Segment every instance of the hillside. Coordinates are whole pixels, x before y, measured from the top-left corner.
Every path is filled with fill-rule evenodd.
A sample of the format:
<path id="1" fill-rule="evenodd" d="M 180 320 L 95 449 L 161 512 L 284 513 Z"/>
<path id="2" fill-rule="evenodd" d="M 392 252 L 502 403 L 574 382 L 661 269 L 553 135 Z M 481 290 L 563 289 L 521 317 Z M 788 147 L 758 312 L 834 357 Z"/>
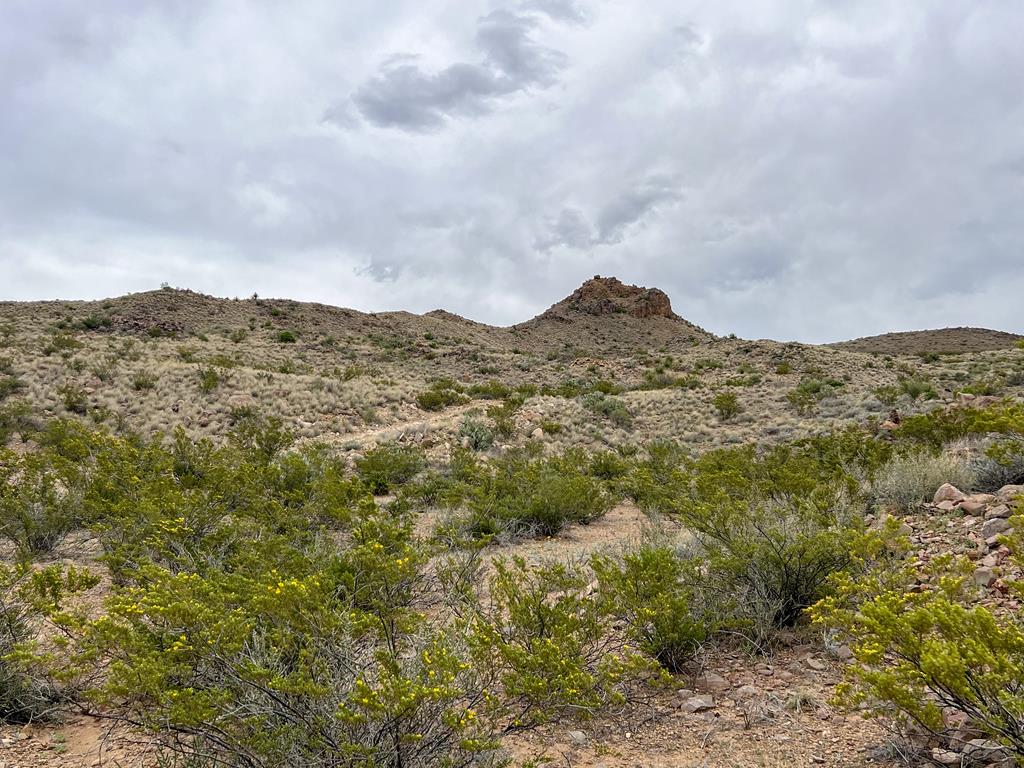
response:
<path id="1" fill-rule="evenodd" d="M 941 329 L 890 333 L 835 343 L 830 346 L 842 349 L 873 354 L 900 356 L 927 355 L 951 355 L 1009 349 L 1024 337 L 1016 334 L 981 328 L 961 328 Z"/>
<path id="2" fill-rule="evenodd" d="M 463 768 L 563 764 L 578 768 L 815 765 L 849 768 L 899 764 L 896 755 L 946 765 L 1004 765 L 1008 747 L 950 703 L 934 737 L 892 718 L 892 699 L 905 708 L 917 692 L 896 694 L 889 677 L 860 704 L 836 700 L 853 671 L 881 663 L 877 647 L 919 637 L 923 618 L 866 636 L 837 599 L 821 627 L 810 624 L 808 609 L 845 582 L 850 606 L 875 600 L 890 624 L 929 604 L 948 555 L 962 557 L 964 604 L 996 613 L 970 640 L 995 655 L 1018 652 L 984 645 L 1021 605 L 1011 582 L 1024 576 L 1011 521 L 1024 476 L 1024 353 L 1008 334 L 972 329 L 896 334 L 823 346 L 717 337 L 681 316 L 664 292 L 597 276 L 533 319 L 503 329 L 441 311 L 372 313 L 277 299 L 226 300 L 171 288 L 93 302 L 0 302 L 0 603 L 10 632 L 0 634 L 0 732 L 0 766 L 366 766 L 429 768 L 446 760 Z M 1022 682 L 1003 672 L 982 682 L 1000 691 Z"/>

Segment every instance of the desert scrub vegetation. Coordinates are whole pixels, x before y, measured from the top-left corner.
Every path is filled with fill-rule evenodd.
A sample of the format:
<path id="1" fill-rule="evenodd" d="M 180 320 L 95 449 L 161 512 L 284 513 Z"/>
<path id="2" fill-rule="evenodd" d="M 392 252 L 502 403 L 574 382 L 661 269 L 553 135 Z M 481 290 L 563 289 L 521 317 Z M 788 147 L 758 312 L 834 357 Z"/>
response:
<path id="1" fill-rule="evenodd" d="M 742 408 L 737 395 L 733 392 L 719 392 L 712 398 L 712 405 L 718 418 L 722 421 L 728 421 L 741 413 Z"/>
<path id="2" fill-rule="evenodd" d="M 496 537 L 553 536 L 569 524 L 586 524 L 605 514 L 615 503 L 616 497 L 601 480 L 592 475 L 587 455 L 580 450 L 547 457 L 533 456 L 529 450 L 513 450 L 488 462 L 468 461 L 462 456 L 457 472 L 450 472 L 450 485 L 437 495 L 446 500 L 454 514 L 442 529 L 445 533 L 460 538 L 491 540 Z"/>
<path id="3" fill-rule="evenodd" d="M 413 446 L 386 444 L 367 450 L 362 456 L 356 459 L 355 464 L 357 473 L 375 495 L 382 495 L 388 493 L 410 480 L 427 466 L 423 450 Z"/>
<path id="4" fill-rule="evenodd" d="M 98 535 L 114 582 L 97 618 L 57 611 L 61 593 L 95 583 L 95 575 L 33 570 L 30 579 L 46 587 L 32 605 L 48 609 L 62 630 L 59 654 L 34 645 L 22 611 L 28 599 L 18 584 L 30 570 L 3 570 L 0 592 L 11 640 L 0 667 L 0 701 L 4 718 L 28 717 L 56 697 L 66 703 L 76 699 L 149 733 L 167 761 L 176 757 L 196 764 L 281 765 L 479 766 L 501 763 L 500 733 L 557 718 L 580 718 L 623 703 L 654 673 L 654 662 L 616 633 L 604 599 L 580 591 L 593 577 L 584 566 L 497 564 L 482 598 L 477 571 L 430 563 L 437 549 L 414 535 L 411 514 L 403 503 L 379 508 L 362 480 L 349 476 L 343 461 L 312 445 L 297 450 L 276 436 L 233 435 L 225 444 L 191 440 L 182 432 L 150 440 L 91 432 L 65 420 L 47 427 L 40 461 L 73 463 L 81 472 L 83 522 Z M 250 432 L 277 432 L 273 419 L 250 417 Z M 559 464 L 541 463 L 552 483 Z M 476 465 L 463 469 L 466 479 L 484 471 Z"/>
<path id="5" fill-rule="evenodd" d="M 947 453 L 934 454 L 926 451 L 919 451 L 893 457 L 875 473 L 869 487 L 872 498 L 877 504 L 894 506 L 905 511 L 918 504 L 931 500 L 937 488 L 944 483 L 950 483 L 958 488 L 971 489 L 976 485 L 975 475 L 968 462 L 961 458 Z"/>
<path id="6" fill-rule="evenodd" d="M 1024 626 L 1017 611 L 997 611 L 978 603 L 977 589 L 970 577 L 974 567 L 969 561 L 948 555 L 924 566 L 905 562 L 872 568 L 854 578 L 851 574 L 838 574 L 833 581 L 834 592 L 811 609 L 815 622 L 850 645 L 854 661 L 847 669 L 847 681 L 836 691 L 840 702 L 895 719 L 896 726 L 906 732 L 922 728 L 935 742 L 958 750 L 965 747 L 967 737 L 950 724 L 960 717 L 974 730 L 996 741 L 1005 756 L 1019 763 L 1024 756 Z M 1009 539 L 1018 562 L 1022 538 L 1019 533 L 1022 517 L 1015 517 L 1018 533 Z M 1021 584 L 1011 586 L 1019 594 Z"/>

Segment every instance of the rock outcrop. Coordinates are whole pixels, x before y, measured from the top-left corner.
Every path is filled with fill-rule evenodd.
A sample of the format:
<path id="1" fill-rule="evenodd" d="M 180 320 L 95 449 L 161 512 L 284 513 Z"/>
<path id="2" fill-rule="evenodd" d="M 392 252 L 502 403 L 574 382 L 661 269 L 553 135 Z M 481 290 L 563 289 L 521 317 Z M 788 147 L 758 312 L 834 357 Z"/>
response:
<path id="1" fill-rule="evenodd" d="M 569 296 L 548 309 L 541 317 L 561 316 L 566 312 L 577 312 L 595 316 L 623 314 L 638 318 L 662 317 L 672 319 L 680 319 L 672 310 L 670 299 L 666 293 L 656 288 L 646 288 L 625 284 L 613 277 L 602 277 L 598 275 L 584 283 Z"/>

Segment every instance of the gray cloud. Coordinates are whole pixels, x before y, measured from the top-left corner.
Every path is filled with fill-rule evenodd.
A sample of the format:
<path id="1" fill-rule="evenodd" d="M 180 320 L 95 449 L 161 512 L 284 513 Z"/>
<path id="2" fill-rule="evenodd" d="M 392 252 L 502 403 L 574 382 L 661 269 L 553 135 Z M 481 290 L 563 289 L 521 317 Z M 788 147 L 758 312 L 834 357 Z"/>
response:
<path id="1" fill-rule="evenodd" d="M 506 10 L 496 10 L 479 19 L 475 41 L 484 57 L 480 63 L 455 63 L 433 73 L 424 71 L 415 55 L 393 56 L 378 73 L 356 91 L 351 99 L 362 115 L 374 125 L 420 132 L 436 130 L 451 118 L 476 116 L 490 111 L 496 100 L 536 87 L 545 88 L 553 84 L 558 73 L 567 64 L 564 54 L 536 43 L 533 35 L 538 23 L 535 16 Z M 530 4 L 553 18 L 575 20 L 569 3 L 542 2 Z M 336 119 L 337 106 L 327 112 L 327 119 L 348 126 L 349 121 Z"/>
<path id="2" fill-rule="evenodd" d="M 0 147 L 0 236 L 0 298 L 99 297 L 155 287 L 163 281 L 221 295 L 278 295 L 377 310 L 446 308 L 482 321 L 511 324 L 532 316 L 597 272 L 665 289 L 679 313 L 719 333 L 822 341 L 905 328 L 976 324 L 1022 331 L 1024 209 L 1024 49 L 1017 43 L 1024 7 L 1014 2 L 903 4 L 864 0 L 841 3 L 751 0 L 740 15 L 727 4 L 651 0 L 643 6 L 587 0 L 395 0 L 371 5 L 309 0 L 290 5 L 232 0 L 181 2 L 0 3 Z"/>

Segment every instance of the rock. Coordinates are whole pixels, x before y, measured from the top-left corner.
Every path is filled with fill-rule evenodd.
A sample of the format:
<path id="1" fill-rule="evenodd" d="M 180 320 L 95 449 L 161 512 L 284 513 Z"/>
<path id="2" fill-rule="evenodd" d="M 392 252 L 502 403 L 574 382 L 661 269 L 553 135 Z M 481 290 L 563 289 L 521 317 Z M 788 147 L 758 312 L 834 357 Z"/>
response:
<path id="1" fill-rule="evenodd" d="M 536 427 L 530 434 L 531 439 L 541 439 L 544 434 L 542 427 Z"/>
<path id="2" fill-rule="evenodd" d="M 1014 500 L 1017 496 L 1024 495 L 1024 485 L 1005 485 L 997 491 L 995 495 L 1001 500 L 1008 502 Z"/>
<path id="3" fill-rule="evenodd" d="M 948 499 L 939 502 L 935 505 L 939 510 L 947 512 L 952 511 L 955 507 L 954 501 Z"/>
<path id="4" fill-rule="evenodd" d="M 982 515 L 986 508 L 986 504 L 981 502 L 966 499 L 961 501 L 958 507 L 964 514 L 975 516 Z"/>
<path id="5" fill-rule="evenodd" d="M 996 581 L 996 577 L 990 568 L 983 567 L 975 569 L 973 576 L 973 580 L 978 586 L 987 587 L 991 586 Z"/>
<path id="6" fill-rule="evenodd" d="M 981 738 L 968 741 L 963 747 L 962 754 L 965 764 L 979 766 L 1005 763 L 1011 765 L 1011 760 L 1009 750 L 994 740 Z"/>
<path id="7" fill-rule="evenodd" d="M 722 692 L 731 688 L 730 682 L 720 675 L 713 672 L 707 672 L 697 680 L 698 687 L 702 689 L 713 693 L 718 692 Z"/>
<path id="8" fill-rule="evenodd" d="M 938 488 L 933 499 L 933 503 L 937 504 L 943 501 L 947 501 L 958 502 L 966 498 L 965 494 L 949 483 L 945 483 Z"/>
<path id="9" fill-rule="evenodd" d="M 682 704 L 681 709 L 689 714 L 706 711 L 715 708 L 715 703 L 712 695 L 704 694 L 691 697 Z"/>
<path id="10" fill-rule="evenodd" d="M 954 751 L 937 748 L 933 748 L 931 751 L 932 760 L 939 765 L 947 765 L 951 766 L 960 764 L 961 759 L 960 754 Z"/>
<path id="11" fill-rule="evenodd" d="M 564 318 L 567 312 L 585 313 L 591 315 L 603 315 L 626 314 L 638 318 L 663 317 L 671 319 L 677 319 L 667 295 L 659 289 L 650 289 L 624 284 L 614 277 L 596 277 L 583 283 L 573 294 L 554 305 L 542 314 L 541 318 L 554 319 Z"/>
<path id="12" fill-rule="evenodd" d="M 992 518 L 984 522 L 981 529 L 981 534 L 986 540 L 1003 533 L 1010 529 L 1010 523 L 1005 518 Z"/>
<path id="13" fill-rule="evenodd" d="M 759 697 L 761 693 L 760 689 L 752 685 L 744 685 L 735 690 L 734 697 L 737 700 L 745 700 Z"/>
<path id="14" fill-rule="evenodd" d="M 984 517 L 986 520 L 995 519 L 1008 519 L 1012 514 L 1011 509 L 1005 504 L 1002 504 L 990 507 L 985 511 Z"/>
<path id="15" fill-rule="evenodd" d="M 827 665 L 822 660 L 810 656 L 805 659 L 805 663 L 807 667 L 813 670 L 818 671 L 822 671 L 826 669 Z"/>
<path id="16" fill-rule="evenodd" d="M 584 732 L 577 730 L 568 732 L 568 738 L 575 746 L 584 746 L 588 741 L 588 737 Z"/>

